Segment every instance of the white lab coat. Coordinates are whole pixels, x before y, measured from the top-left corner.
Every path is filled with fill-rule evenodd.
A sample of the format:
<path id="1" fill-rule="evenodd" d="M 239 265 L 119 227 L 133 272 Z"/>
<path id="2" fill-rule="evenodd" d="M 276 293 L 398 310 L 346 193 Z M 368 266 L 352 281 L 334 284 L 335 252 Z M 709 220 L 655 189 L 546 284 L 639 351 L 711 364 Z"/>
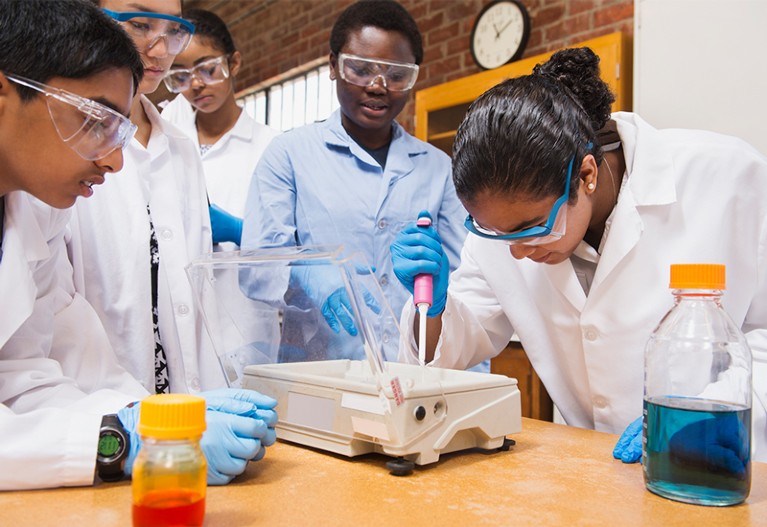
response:
<path id="1" fill-rule="evenodd" d="M 251 180 L 257 164 L 267 146 L 280 132 L 265 125 L 258 123 L 243 109 L 235 126 L 216 142 L 202 157 L 207 189 L 210 202 L 219 206 L 231 214 L 243 218 L 245 210 L 245 205 Z M 173 123 L 193 140 L 196 146 L 200 144 L 195 122 L 196 113 L 191 105 L 183 96 L 179 95 L 165 107 L 161 116 Z"/>
<path id="2" fill-rule="evenodd" d="M 2 261 L 0 259 L 0 296 L 2 303 L 0 322 L 0 490 L 79 485 L 90 485 L 93 481 L 98 433 L 102 414 L 115 412 L 130 402 L 144 397 L 146 392 L 116 361 L 97 315 L 82 297 L 73 292 L 72 277 L 64 243 L 64 230 L 71 211 L 55 210 L 23 192 L 12 192 L 6 196 Z"/>
<path id="3" fill-rule="evenodd" d="M 122 365 L 140 381 L 147 390 L 154 392 L 154 353 L 155 345 L 151 307 L 150 228 L 147 203 L 150 207 L 160 255 L 160 268 L 158 290 L 158 318 L 163 347 L 167 356 L 171 391 L 176 392 L 194 392 L 226 386 L 223 374 L 204 328 L 185 269 L 191 260 L 212 250 L 210 223 L 202 168 L 195 145 L 176 127 L 162 119 L 150 101 L 143 96 L 142 102 L 152 124 L 152 133 L 146 149 L 134 138 L 124 151 L 124 166 L 121 171 L 109 177 L 90 199 L 77 201 L 71 224 L 70 254 L 74 267 L 76 288 L 95 308 L 109 335 L 109 339 Z"/>
<path id="4" fill-rule="evenodd" d="M 755 459 L 767 461 L 767 254 L 767 159 L 738 139 L 701 131 L 679 130 L 657 130 L 632 113 L 615 113 L 626 159 L 628 178 L 620 194 L 588 297 L 584 293 L 569 260 L 556 265 L 538 264 L 528 259 L 514 260 L 505 244 L 469 235 L 462 251 L 461 264 L 451 278 L 441 337 L 434 360 L 435 365 L 461 369 L 499 353 L 516 331 L 532 364 L 568 424 L 617 434 L 642 413 L 644 348 L 649 336 L 674 301 L 668 286 L 670 263 L 725 263 L 727 271 L 727 289 L 722 300 L 725 309 L 746 334 L 754 356 L 753 430 Z M 410 301 L 403 310 L 402 327 L 412 332 L 414 312 Z M 411 348 L 403 343 L 402 354 Z"/>

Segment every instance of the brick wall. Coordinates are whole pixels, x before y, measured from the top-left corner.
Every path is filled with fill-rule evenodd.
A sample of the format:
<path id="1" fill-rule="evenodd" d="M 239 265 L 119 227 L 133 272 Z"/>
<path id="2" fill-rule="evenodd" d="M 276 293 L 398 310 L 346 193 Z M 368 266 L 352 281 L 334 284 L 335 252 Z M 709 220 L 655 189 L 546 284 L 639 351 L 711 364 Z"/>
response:
<path id="1" fill-rule="evenodd" d="M 244 67 L 238 78 L 238 91 L 257 84 L 314 60 L 327 56 L 330 30 L 336 17 L 353 0 L 185 0 L 184 7 L 199 7 L 214 11 L 226 21 L 244 58 Z M 473 62 L 469 49 L 469 38 L 476 15 L 489 0 L 401 0 L 418 24 L 423 35 L 425 54 L 420 76 L 413 91 L 476 73 L 481 71 Z M 531 18 L 531 34 L 524 56 L 531 56 L 619 30 L 633 35 L 634 0 L 524 0 Z M 409 130 L 413 132 L 414 97 L 397 120 Z"/>

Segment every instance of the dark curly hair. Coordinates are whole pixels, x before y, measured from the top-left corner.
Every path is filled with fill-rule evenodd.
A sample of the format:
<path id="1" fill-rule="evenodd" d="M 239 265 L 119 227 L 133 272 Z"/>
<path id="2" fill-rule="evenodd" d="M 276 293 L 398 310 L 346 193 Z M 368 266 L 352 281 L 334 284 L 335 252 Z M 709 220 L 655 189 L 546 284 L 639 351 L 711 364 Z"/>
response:
<path id="1" fill-rule="evenodd" d="M 421 34 L 415 21 L 405 8 L 393 0 L 362 0 L 347 7 L 336 20 L 331 31 L 330 40 L 330 52 L 337 56 L 349 38 L 350 33 L 369 26 L 376 27 L 384 30 L 401 32 L 409 41 L 414 54 L 416 64 L 421 64 L 423 57 L 423 47 Z"/>
<path id="2" fill-rule="evenodd" d="M 574 158 L 573 170 L 575 174 L 585 154 L 592 153 L 599 165 L 604 155 L 596 140 L 596 133 L 610 120 L 610 108 L 615 99 L 607 84 L 599 77 L 599 58 L 590 48 L 569 48 L 555 53 L 546 63 L 537 65 L 532 74 L 507 80 L 487 91 L 473 102 L 457 132 L 453 148 L 453 177 L 457 193 L 464 202 L 470 202 L 480 193 L 522 194 L 527 200 L 561 195 L 570 160 Z M 574 197 L 578 188 L 579 178 L 571 177 L 570 198 Z"/>

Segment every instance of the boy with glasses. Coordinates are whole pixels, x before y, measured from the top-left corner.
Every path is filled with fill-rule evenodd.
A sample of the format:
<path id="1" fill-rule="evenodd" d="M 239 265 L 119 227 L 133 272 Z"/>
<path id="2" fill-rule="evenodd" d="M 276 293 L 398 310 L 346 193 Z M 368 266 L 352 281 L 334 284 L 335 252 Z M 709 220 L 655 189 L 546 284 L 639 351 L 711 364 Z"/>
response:
<path id="1" fill-rule="evenodd" d="M 0 327 L 0 490 L 92 484 L 95 468 L 100 479 L 113 482 L 129 472 L 140 444 L 136 429 L 139 407 L 135 402 L 148 392 L 119 365 L 96 313 L 72 286 L 72 269 L 66 255 L 65 230 L 70 208 L 78 196 L 91 199 L 108 172 L 119 172 L 123 166 L 123 150 L 136 129 L 126 116 L 142 78 L 142 65 L 133 43 L 112 21 L 92 5 L 81 1 L 0 0 L 0 252 L 0 297 L 4 298 Z M 274 442 L 275 401 L 250 391 L 216 390 L 202 394 L 208 402 L 207 428 L 201 444 L 209 463 L 209 484 L 224 483 L 243 471 L 249 459 L 263 456 L 263 447 Z M 111 269 L 99 269 L 88 278 L 96 281 Z"/>
<path id="2" fill-rule="evenodd" d="M 80 1 L 0 0 L 0 296 L 3 300 L 0 317 L 0 490 L 92 484 L 102 414 L 107 414 L 146 394 L 141 386 L 117 364 L 96 314 L 72 288 L 64 238 L 69 209 L 78 197 L 90 199 L 104 181 L 123 166 L 122 149 L 136 131 L 127 116 L 142 73 L 141 62 L 130 40 L 117 26 L 95 8 Z M 70 373 L 86 367 L 89 375 L 79 384 Z"/>

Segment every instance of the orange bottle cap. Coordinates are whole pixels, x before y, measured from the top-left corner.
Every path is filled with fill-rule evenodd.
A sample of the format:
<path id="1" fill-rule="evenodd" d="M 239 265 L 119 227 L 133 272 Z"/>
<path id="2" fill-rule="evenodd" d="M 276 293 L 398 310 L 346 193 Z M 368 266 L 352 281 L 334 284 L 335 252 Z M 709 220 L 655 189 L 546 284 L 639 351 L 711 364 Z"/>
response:
<path id="1" fill-rule="evenodd" d="M 725 265 L 721 264 L 672 264 L 670 272 L 670 289 L 705 289 L 724 290 L 726 285 L 725 274 Z"/>
<path id="2" fill-rule="evenodd" d="M 204 398 L 186 394 L 155 394 L 147 397 L 141 401 L 138 429 L 140 435 L 160 439 L 183 439 L 202 435 L 206 428 L 205 418 L 206 408 L 206 402 Z"/>

